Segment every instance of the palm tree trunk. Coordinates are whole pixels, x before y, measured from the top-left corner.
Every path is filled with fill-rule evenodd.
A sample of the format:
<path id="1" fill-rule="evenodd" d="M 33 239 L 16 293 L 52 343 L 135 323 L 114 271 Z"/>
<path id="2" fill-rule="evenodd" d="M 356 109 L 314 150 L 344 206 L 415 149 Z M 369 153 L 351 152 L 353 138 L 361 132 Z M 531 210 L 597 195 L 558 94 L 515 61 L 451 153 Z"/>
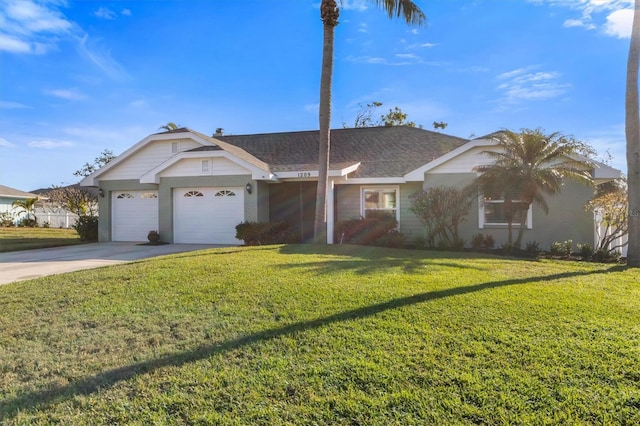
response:
<path id="1" fill-rule="evenodd" d="M 319 163 L 314 226 L 314 242 L 319 243 L 327 243 L 327 197 L 330 150 L 331 93 L 332 89 L 333 60 L 334 40 L 335 28 L 338 23 L 339 10 L 335 0 L 322 0 L 321 7 L 321 17 L 323 21 L 323 50 L 320 89 L 319 116 Z"/>
<path id="2" fill-rule="evenodd" d="M 628 199 L 629 207 L 628 226 L 629 236 L 628 243 L 627 266 L 640 267 L 640 114 L 638 94 L 638 77 L 640 54 L 640 0 L 635 0 L 635 7 L 627 68 L 627 74 L 625 108 L 626 113 L 625 122 L 625 128 L 627 148 L 628 180 Z"/>

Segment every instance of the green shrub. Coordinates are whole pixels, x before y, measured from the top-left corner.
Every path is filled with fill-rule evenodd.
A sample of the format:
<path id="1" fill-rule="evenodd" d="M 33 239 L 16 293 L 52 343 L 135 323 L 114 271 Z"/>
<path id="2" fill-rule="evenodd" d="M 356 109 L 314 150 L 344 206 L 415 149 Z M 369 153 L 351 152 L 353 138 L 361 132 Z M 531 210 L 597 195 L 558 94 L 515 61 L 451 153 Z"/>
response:
<path id="1" fill-rule="evenodd" d="M 590 244 L 586 243 L 578 243 L 577 246 L 578 251 L 582 257 L 586 260 L 589 260 L 592 256 L 594 252 L 593 248 Z"/>
<path id="2" fill-rule="evenodd" d="M 38 227 L 38 223 L 35 219 L 27 217 L 23 217 L 25 218 L 20 219 L 18 223 L 18 227 L 25 227 L 34 228 Z"/>
<path id="3" fill-rule="evenodd" d="M 375 245 L 383 247 L 396 248 L 401 248 L 405 246 L 405 236 L 400 232 L 394 229 L 381 237 L 377 241 L 376 239 Z"/>
<path id="4" fill-rule="evenodd" d="M 81 215 L 73 226 L 78 234 L 81 241 L 98 241 L 98 217 L 94 216 L 86 215 Z"/>
<path id="5" fill-rule="evenodd" d="M 530 241 L 526 243 L 524 253 L 528 256 L 533 257 L 537 257 L 542 251 L 540 248 L 539 243 L 536 241 Z"/>
<path id="6" fill-rule="evenodd" d="M 495 245 L 495 241 L 491 235 L 485 235 L 481 233 L 473 235 L 470 243 L 472 248 L 475 250 L 486 249 L 492 249 Z"/>
<path id="7" fill-rule="evenodd" d="M 593 254 L 591 258 L 594 262 L 612 263 L 616 263 L 620 261 L 621 255 L 619 251 L 611 251 L 603 249 L 597 249 Z"/>
<path id="8" fill-rule="evenodd" d="M 236 226 L 236 238 L 245 242 L 245 245 L 259 245 L 278 244 L 286 242 L 290 232 L 290 225 L 286 222 L 242 222 Z"/>
<path id="9" fill-rule="evenodd" d="M 9 212 L 4 212 L 0 214 L 0 226 L 5 227 L 10 227 L 15 226 L 15 216 L 13 213 Z"/>
<path id="10" fill-rule="evenodd" d="M 366 245 L 378 245 L 377 241 L 391 232 L 397 229 L 398 223 L 394 216 L 384 212 L 369 213 L 368 218 L 353 219 L 336 223 L 335 241 L 342 243 L 348 243 Z"/>
<path id="11" fill-rule="evenodd" d="M 550 247 L 550 254 L 556 256 L 570 256 L 572 252 L 573 242 L 572 240 L 567 240 L 563 242 L 553 242 Z"/>

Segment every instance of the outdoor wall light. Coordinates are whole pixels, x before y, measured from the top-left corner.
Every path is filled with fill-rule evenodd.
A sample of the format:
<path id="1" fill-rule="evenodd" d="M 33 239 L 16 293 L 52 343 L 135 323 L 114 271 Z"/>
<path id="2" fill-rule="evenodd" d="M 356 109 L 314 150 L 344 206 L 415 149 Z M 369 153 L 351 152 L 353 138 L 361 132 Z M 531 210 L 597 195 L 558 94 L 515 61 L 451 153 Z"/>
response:
<path id="1" fill-rule="evenodd" d="M 102 188 L 99 188 L 98 192 L 100 197 L 103 198 L 104 198 L 104 192 Z"/>
<path id="2" fill-rule="evenodd" d="M 252 187 L 251 183 L 247 183 L 245 187 L 246 190 L 248 194 L 251 194 L 252 192 Z"/>

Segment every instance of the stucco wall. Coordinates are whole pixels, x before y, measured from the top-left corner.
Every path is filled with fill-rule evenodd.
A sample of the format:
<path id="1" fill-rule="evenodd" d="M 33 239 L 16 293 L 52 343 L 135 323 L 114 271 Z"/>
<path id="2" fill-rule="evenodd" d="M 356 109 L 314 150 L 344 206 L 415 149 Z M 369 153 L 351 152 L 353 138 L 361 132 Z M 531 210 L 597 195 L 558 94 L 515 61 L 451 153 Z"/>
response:
<path id="1" fill-rule="evenodd" d="M 593 244 L 594 234 L 592 213 L 584 211 L 584 204 L 593 197 L 593 187 L 568 180 L 564 183 L 561 193 L 555 196 L 544 196 L 549 206 L 549 215 L 545 214 L 542 208 L 534 203 L 532 215 L 532 228 L 525 230 L 522 241 L 524 247 L 527 242 L 537 242 L 542 250 L 548 250 L 552 242 L 558 241 L 573 240 L 575 251 L 577 243 L 585 243 Z M 479 233 L 487 235 L 492 235 L 496 242 L 496 247 L 506 244 L 508 240 L 508 232 L 506 226 L 493 226 L 485 225 L 484 229 L 479 228 L 479 212 L 478 199 L 475 199 L 466 220 L 459 228 L 460 234 L 468 246 L 473 235 Z M 425 189 L 441 185 L 462 187 L 472 182 L 476 175 L 474 172 L 465 174 L 426 174 L 425 179 Z M 514 226 L 512 234 L 514 239 L 517 237 L 518 227 Z"/>

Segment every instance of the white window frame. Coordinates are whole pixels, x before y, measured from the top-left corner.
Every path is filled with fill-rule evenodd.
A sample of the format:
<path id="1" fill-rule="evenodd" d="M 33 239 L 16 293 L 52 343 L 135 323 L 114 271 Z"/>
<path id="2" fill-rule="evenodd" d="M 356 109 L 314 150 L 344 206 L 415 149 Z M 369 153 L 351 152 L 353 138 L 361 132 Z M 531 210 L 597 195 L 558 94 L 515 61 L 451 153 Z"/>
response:
<path id="1" fill-rule="evenodd" d="M 366 217 L 366 210 L 372 210 L 365 208 L 365 191 L 377 191 L 381 192 L 383 191 L 387 192 L 391 191 L 395 191 L 395 217 L 399 225 L 400 222 L 400 187 L 396 185 L 378 185 L 374 186 L 360 186 L 360 209 L 361 217 Z M 388 211 L 392 209 L 375 209 L 381 211 Z"/>
<path id="2" fill-rule="evenodd" d="M 479 228 L 482 229 L 486 227 L 506 227 L 509 225 L 506 222 L 502 223 L 486 222 L 485 217 L 485 203 L 495 204 L 504 203 L 504 199 L 486 200 L 483 195 L 480 195 L 478 200 L 479 212 Z M 533 229 L 533 224 L 532 205 L 529 205 L 525 227 L 527 229 Z M 511 225 L 515 227 L 520 227 L 520 222 L 516 222 Z M 520 200 L 513 200 L 513 202 L 517 202 Z"/>

